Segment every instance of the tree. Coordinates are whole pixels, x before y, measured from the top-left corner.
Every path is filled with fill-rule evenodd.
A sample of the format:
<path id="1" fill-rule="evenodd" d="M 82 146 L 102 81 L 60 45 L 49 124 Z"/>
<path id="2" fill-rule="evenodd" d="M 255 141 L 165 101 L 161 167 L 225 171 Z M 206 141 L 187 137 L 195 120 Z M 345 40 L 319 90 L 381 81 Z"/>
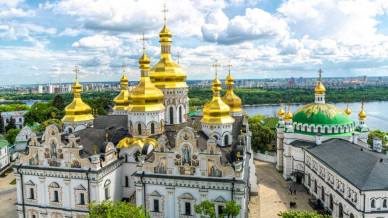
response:
<path id="1" fill-rule="evenodd" d="M 150 218 L 150 216 L 143 208 L 137 207 L 135 205 L 127 203 L 128 202 L 118 201 L 113 202 L 111 201 L 104 201 L 99 204 L 94 203 L 90 203 L 89 208 L 89 217 L 92 218 Z"/>
<path id="2" fill-rule="evenodd" d="M 382 130 L 372 130 L 374 131 L 370 131 L 368 135 L 368 139 L 367 141 L 369 145 L 373 145 L 373 139 L 376 138 L 380 138 L 378 139 L 382 140 L 383 145 L 385 145 L 387 142 L 386 137 L 386 133 L 381 131 Z"/>
<path id="3" fill-rule="evenodd" d="M 252 133 L 252 148 L 256 151 L 264 152 L 265 151 L 273 149 L 271 144 L 275 138 L 275 132 L 268 127 L 264 126 L 259 123 L 251 123 L 250 125 L 250 129 Z"/>
<path id="4" fill-rule="evenodd" d="M 241 208 L 236 202 L 232 200 L 233 201 L 227 201 L 225 205 L 225 207 L 221 216 L 222 217 L 223 217 L 227 216 L 228 218 L 231 217 L 233 218 L 234 217 L 238 215 L 239 215 Z"/>
<path id="5" fill-rule="evenodd" d="M 16 129 L 15 119 L 12 117 L 10 117 L 10 119 L 6 127 L 5 128 L 5 132 L 9 132 L 7 131 L 11 129 Z"/>
<path id="6" fill-rule="evenodd" d="M 49 103 L 39 102 L 37 102 L 32 105 L 30 111 L 25 114 L 25 123 L 28 125 L 32 125 L 35 123 L 41 123 L 49 119 L 53 119 L 54 118 L 58 119 L 61 118 L 60 113 L 61 115 L 61 111 L 57 108 L 53 106 Z"/>
<path id="7" fill-rule="evenodd" d="M 20 130 L 21 129 L 9 129 L 6 134 L 5 136 L 7 141 L 12 145 L 15 143 L 16 136 L 19 134 Z"/>
<path id="8" fill-rule="evenodd" d="M 303 211 L 297 211 L 293 210 L 291 211 L 287 211 L 281 212 L 277 215 L 280 217 L 285 218 L 329 218 L 332 216 L 327 215 L 323 215 L 319 214 L 315 211 L 311 212 Z"/>
<path id="9" fill-rule="evenodd" d="M 211 202 L 207 200 L 203 201 L 199 204 L 194 206 L 196 214 L 197 213 L 203 215 L 200 217 L 203 217 L 216 218 L 215 207 L 214 203 Z"/>
<path id="10" fill-rule="evenodd" d="M 60 95 L 56 95 L 53 100 L 52 102 L 52 106 L 56 108 L 60 111 L 63 111 L 65 107 L 65 103 L 63 97 Z"/>

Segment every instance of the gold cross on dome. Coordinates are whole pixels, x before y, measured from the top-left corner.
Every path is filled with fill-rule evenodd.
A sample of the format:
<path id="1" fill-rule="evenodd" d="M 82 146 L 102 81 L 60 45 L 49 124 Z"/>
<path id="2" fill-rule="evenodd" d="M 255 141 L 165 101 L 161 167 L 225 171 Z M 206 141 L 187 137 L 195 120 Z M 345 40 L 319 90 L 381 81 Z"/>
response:
<path id="1" fill-rule="evenodd" d="M 212 64 L 212 67 L 216 68 L 215 69 L 215 73 L 216 79 L 218 75 L 217 76 L 218 71 L 217 73 L 218 67 L 222 66 L 220 64 L 219 65 L 217 60 L 216 59 L 214 64 Z"/>
<path id="2" fill-rule="evenodd" d="M 167 18 L 167 14 L 168 10 L 165 2 L 163 5 L 163 10 L 162 10 L 164 18 L 164 23 L 166 26 Z"/>
<path id="3" fill-rule="evenodd" d="M 142 45 L 143 53 L 145 51 L 145 47 L 146 45 L 145 44 L 147 40 L 147 39 L 144 34 L 145 33 L 142 33 L 142 37 L 139 39 L 142 41 Z"/>
<path id="4" fill-rule="evenodd" d="M 179 65 L 180 59 L 180 52 L 178 50 L 177 55 L 177 62 Z"/>
<path id="5" fill-rule="evenodd" d="M 76 64 L 73 69 L 73 71 L 75 74 L 75 79 L 78 80 L 78 78 L 79 68 Z"/>
<path id="6" fill-rule="evenodd" d="M 230 64 L 225 65 L 228 67 L 228 71 L 230 75 L 232 64 L 228 63 Z"/>
<path id="7" fill-rule="evenodd" d="M 322 75 L 322 69 L 319 69 L 318 74 L 319 72 L 319 81 L 321 81 Z"/>

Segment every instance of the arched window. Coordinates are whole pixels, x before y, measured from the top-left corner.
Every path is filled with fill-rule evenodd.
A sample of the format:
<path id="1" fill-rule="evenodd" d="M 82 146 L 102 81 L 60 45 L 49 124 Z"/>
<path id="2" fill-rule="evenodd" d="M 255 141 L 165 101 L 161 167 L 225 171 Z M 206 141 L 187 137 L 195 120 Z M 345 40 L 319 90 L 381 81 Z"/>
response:
<path id="1" fill-rule="evenodd" d="M 328 127 L 326 125 L 325 130 L 326 135 L 328 132 Z"/>
<path id="2" fill-rule="evenodd" d="M 343 207 L 341 203 L 339 203 L 338 217 L 341 218 L 343 218 Z"/>
<path id="3" fill-rule="evenodd" d="M 304 131 L 307 132 L 307 126 L 305 126 Z"/>
<path id="4" fill-rule="evenodd" d="M 387 208 L 387 199 L 383 199 L 383 208 Z"/>
<path id="5" fill-rule="evenodd" d="M 375 199 L 372 199 L 371 202 L 371 208 L 375 208 Z"/>
<path id="6" fill-rule="evenodd" d="M 318 127 L 317 129 L 318 133 L 321 133 L 321 127 Z"/>
<path id="7" fill-rule="evenodd" d="M 332 133 L 335 133 L 335 129 L 336 128 L 332 127 Z"/>
<path id="8" fill-rule="evenodd" d="M 138 123 L 138 135 L 142 135 L 142 128 L 140 123 Z"/>
<path id="9" fill-rule="evenodd" d="M 54 182 L 49 185 L 50 201 L 53 202 L 59 202 L 60 200 L 59 192 L 60 190 L 60 185 L 59 187 L 58 183 Z"/>
<path id="10" fill-rule="evenodd" d="M 229 137 L 230 136 L 226 135 L 224 137 L 224 144 L 225 146 L 229 145 Z"/>
<path id="11" fill-rule="evenodd" d="M 311 184 L 311 177 L 309 173 L 308 175 L 308 185 L 310 188 Z"/>
<path id="12" fill-rule="evenodd" d="M 169 118 L 170 124 L 174 124 L 174 112 L 172 107 L 170 107 L 169 112 Z"/>
<path id="13" fill-rule="evenodd" d="M 351 212 L 349 218 L 354 218 L 354 216 Z"/>
<path id="14" fill-rule="evenodd" d="M 325 193 L 324 188 L 322 185 L 321 192 L 321 198 L 324 203 L 325 200 Z"/>
<path id="15" fill-rule="evenodd" d="M 310 128 L 311 130 L 309 131 L 314 132 L 314 127 L 312 125 Z"/>
<path id="16" fill-rule="evenodd" d="M 182 110 L 182 106 L 179 106 L 179 123 L 180 123 L 184 122 L 182 121 L 183 119 L 182 115 L 183 117 Z"/>
<path id="17" fill-rule="evenodd" d="M 105 200 L 109 200 L 110 198 L 110 186 L 111 182 L 108 178 L 108 180 L 106 180 L 104 184 L 104 188 Z"/>
<path id="18" fill-rule="evenodd" d="M 314 192 L 317 193 L 317 183 L 315 179 L 314 184 Z"/>
<path id="19" fill-rule="evenodd" d="M 329 203 L 329 207 L 332 211 L 333 209 L 333 197 L 331 193 L 330 196 Z"/>
<path id="20" fill-rule="evenodd" d="M 153 123 L 151 123 L 151 134 L 155 134 L 155 124 Z"/>

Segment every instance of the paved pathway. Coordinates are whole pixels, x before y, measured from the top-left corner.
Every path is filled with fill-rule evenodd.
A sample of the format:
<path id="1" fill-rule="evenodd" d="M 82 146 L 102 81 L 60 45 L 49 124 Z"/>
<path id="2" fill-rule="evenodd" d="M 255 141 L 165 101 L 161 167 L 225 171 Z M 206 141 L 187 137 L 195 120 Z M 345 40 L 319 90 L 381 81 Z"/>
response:
<path id="1" fill-rule="evenodd" d="M 16 189 L 15 185 L 11 185 L 10 182 L 14 180 L 15 178 L 13 173 L 11 172 L 5 177 L 0 177 L 0 218 L 15 218 L 17 217 L 16 210 L 15 201 L 16 203 Z"/>
<path id="2" fill-rule="evenodd" d="M 259 184 L 258 187 L 258 196 L 251 199 L 250 208 L 250 212 L 249 217 L 254 218 L 276 218 L 278 213 L 282 211 L 290 210 L 289 206 L 289 202 L 293 199 L 298 204 L 296 209 L 301 210 L 313 210 L 308 204 L 309 195 L 305 192 L 297 192 L 297 194 L 291 196 L 288 191 L 288 185 L 286 181 L 282 178 L 281 174 L 277 172 L 274 165 L 272 164 L 259 161 L 255 161 L 256 167 L 256 172 L 258 179 Z"/>

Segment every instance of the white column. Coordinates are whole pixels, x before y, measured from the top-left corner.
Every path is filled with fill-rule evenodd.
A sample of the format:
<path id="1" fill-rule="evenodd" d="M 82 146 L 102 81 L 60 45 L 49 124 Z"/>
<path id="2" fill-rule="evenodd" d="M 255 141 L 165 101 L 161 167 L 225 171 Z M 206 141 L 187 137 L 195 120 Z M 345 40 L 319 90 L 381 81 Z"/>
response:
<path id="1" fill-rule="evenodd" d="M 167 194 L 166 198 L 167 202 L 167 207 L 164 215 L 166 216 L 164 217 L 177 217 L 176 214 L 176 208 L 179 208 L 175 201 L 175 188 L 173 187 L 167 187 Z"/>

